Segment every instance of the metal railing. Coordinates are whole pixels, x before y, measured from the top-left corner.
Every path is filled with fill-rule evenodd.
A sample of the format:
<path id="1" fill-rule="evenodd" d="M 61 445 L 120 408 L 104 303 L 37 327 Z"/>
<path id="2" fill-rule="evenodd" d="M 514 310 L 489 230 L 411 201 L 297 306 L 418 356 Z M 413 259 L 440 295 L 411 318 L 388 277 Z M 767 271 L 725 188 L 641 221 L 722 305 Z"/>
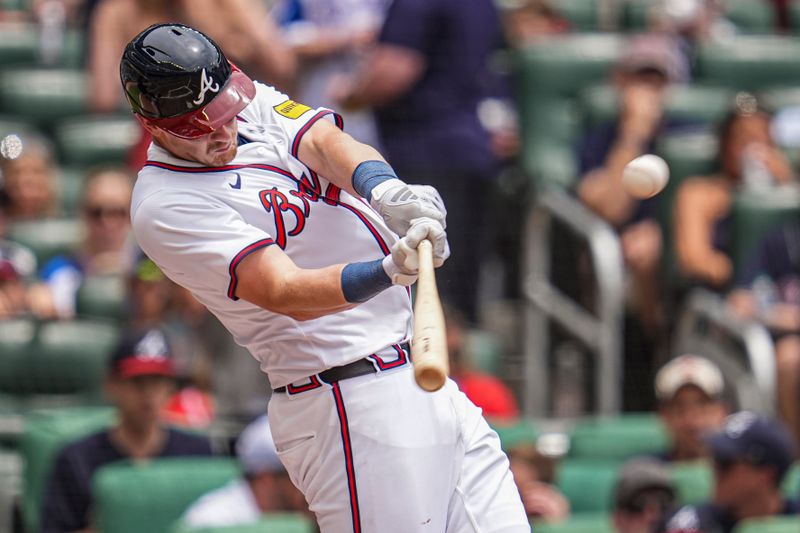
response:
<path id="1" fill-rule="evenodd" d="M 526 221 L 525 234 L 525 249 L 522 280 L 525 303 L 524 330 L 523 411 L 525 416 L 546 417 L 551 393 L 549 363 L 550 352 L 549 323 L 554 322 L 580 341 L 594 356 L 595 405 L 599 414 L 610 415 L 617 414 L 621 406 L 622 383 L 623 285 L 623 261 L 619 239 L 611 227 L 561 190 L 553 189 L 540 193 Z M 592 261 L 596 295 L 591 313 L 556 287 L 551 278 L 551 255 L 554 219 L 586 242 Z"/>

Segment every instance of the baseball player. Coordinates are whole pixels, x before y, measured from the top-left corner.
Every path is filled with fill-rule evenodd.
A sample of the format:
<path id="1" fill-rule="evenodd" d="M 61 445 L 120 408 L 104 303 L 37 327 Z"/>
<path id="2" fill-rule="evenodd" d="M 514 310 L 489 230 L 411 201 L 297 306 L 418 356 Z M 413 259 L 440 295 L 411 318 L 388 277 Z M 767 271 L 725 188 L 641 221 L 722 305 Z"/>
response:
<path id="1" fill-rule="evenodd" d="M 451 381 L 438 393 L 423 392 L 413 380 L 408 343 L 411 336 L 411 309 L 408 288 L 417 278 L 416 247 L 423 238 L 434 243 L 435 265 L 441 265 L 449 254 L 444 228 L 446 211 L 435 190 L 402 183 L 377 151 L 342 132 L 339 117 L 327 108 L 312 109 L 260 83 L 255 83 L 228 61 L 217 45 L 202 33 L 183 25 L 169 24 L 147 28 L 127 45 L 121 61 L 121 82 L 135 116 L 153 136 L 147 163 L 139 174 L 132 201 L 132 223 L 139 244 L 171 279 L 190 290 L 258 360 L 275 388 L 268 409 L 276 447 L 293 483 L 303 492 L 324 533 L 493 532 L 522 532 L 530 529 L 497 436 Z"/>

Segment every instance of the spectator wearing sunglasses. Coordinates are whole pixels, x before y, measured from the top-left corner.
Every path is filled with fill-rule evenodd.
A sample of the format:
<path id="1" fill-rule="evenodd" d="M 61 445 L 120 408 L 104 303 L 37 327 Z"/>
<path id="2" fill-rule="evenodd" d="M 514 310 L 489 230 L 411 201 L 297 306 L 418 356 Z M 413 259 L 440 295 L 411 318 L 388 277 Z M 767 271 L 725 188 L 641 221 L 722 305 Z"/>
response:
<path id="1" fill-rule="evenodd" d="M 728 417 L 722 431 L 709 435 L 707 442 L 712 454 L 714 469 L 714 488 L 712 501 L 701 505 L 682 507 L 666 521 L 666 525 L 658 530 L 663 533 L 676 533 L 690 531 L 694 533 L 730 533 L 739 521 L 750 518 L 797 514 L 800 510 L 799 503 L 783 498 L 781 484 L 792 463 L 794 455 L 794 444 L 788 430 L 778 422 L 759 414 L 743 411 Z"/>
<path id="2" fill-rule="evenodd" d="M 129 246 L 130 222 L 129 209 L 132 186 L 132 180 L 129 174 L 122 170 L 105 168 L 94 171 L 86 177 L 82 194 L 80 215 L 84 226 L 84 236 L 80 248 L 72 256 L 58 256 L 44 265 L 40 273 L 41 283 L 32 289 L 31 305 L 36 314 L 45 318 L 72 318 L 75 313 L 75 297 L 80 284 L 87 275 L 120 274 L 128 271 L 133 255 L 133 247 Z"/>

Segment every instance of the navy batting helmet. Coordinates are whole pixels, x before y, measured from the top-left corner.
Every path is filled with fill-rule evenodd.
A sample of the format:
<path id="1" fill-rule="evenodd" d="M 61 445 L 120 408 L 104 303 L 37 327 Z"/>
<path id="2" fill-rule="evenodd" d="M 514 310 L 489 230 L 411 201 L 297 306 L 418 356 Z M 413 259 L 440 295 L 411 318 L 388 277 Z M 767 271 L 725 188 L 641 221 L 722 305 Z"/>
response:
<path id="1" fill-rule="evenodd" d="M 179 137 L 194 138 L 210 133 L 227 123 L 251 102 L 257 92 L 252 80 L 229 61 L 216 43 L 202 32 L 180 24 L 157 24 L 145 29 L 127 45 L 120 62 L 120 77 L 129 104 L 139 120 L 166 130 Z"/>

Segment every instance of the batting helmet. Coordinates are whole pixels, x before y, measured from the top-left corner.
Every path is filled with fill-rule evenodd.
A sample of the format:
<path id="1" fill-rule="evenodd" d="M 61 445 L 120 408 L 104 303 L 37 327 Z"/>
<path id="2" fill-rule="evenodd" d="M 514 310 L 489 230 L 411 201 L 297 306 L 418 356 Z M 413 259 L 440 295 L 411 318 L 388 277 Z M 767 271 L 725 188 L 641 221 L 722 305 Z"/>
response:
<path id="1" fill-rule="evenodd" d="M 148 124 L 162 128 L 179 137 L 194 138 L 210 133 L 227 123 L 251 102 L 257 92 L 252 80 L 229 61 L 216 43 L 206 35 L 192 28 L 179 24 L 157 24 L 145 29 L 127 45 L 120 62 L 120 77 L 128 102 L 139 120 Z"/>

